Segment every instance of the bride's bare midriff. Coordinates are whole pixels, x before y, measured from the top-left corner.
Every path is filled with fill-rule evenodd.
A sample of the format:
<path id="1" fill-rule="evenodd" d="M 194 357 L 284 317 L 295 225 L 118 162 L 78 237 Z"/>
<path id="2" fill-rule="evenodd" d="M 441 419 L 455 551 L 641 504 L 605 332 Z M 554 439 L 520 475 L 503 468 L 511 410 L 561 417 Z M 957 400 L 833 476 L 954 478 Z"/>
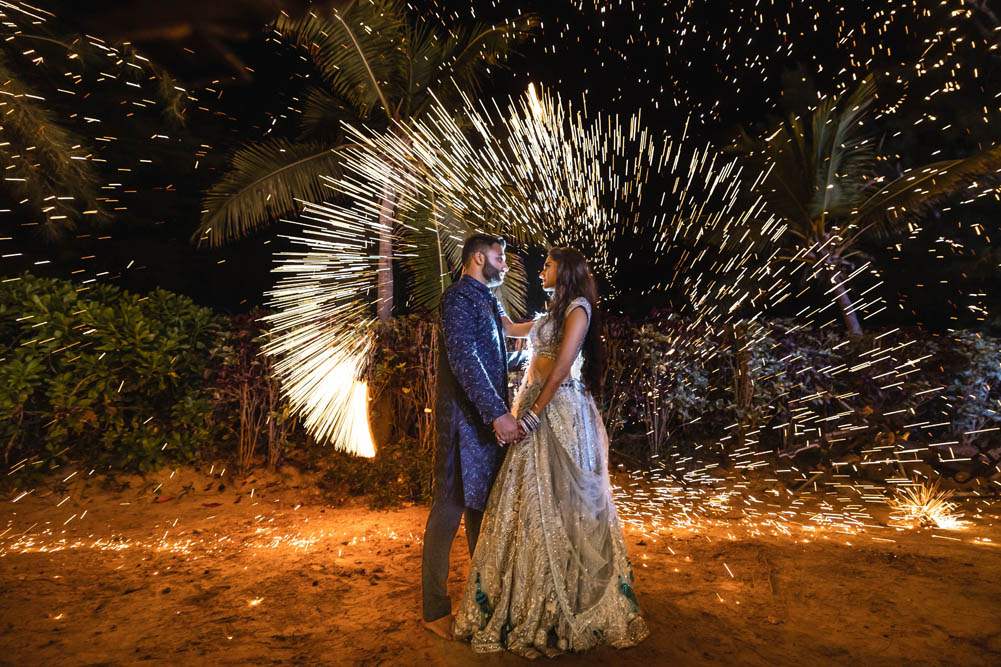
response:
<path id="1" fill-rule="evenodd" d="M 527 371 L 528 382 L 533 384 L 537 382 L 545 382 L 555 365 L 556 361 L 542 357 L 534 356 L 531 361 Z"/>

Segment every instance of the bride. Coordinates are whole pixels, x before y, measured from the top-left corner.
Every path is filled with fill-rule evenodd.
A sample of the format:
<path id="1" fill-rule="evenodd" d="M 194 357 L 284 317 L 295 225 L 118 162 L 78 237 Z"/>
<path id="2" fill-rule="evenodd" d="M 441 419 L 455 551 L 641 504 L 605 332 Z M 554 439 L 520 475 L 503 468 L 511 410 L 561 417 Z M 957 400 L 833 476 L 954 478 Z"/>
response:
<path id="1" fill-rule="evenodd" d="M 596 284 L 582 254 L 570 248 L 552 248 L 540 276 L 545 289 L 553 294 L 547 313 L 533 323 L 517 324 L 505 320 L 506 335 L 529 338 L 531 361 L 515 400 L 513 410 L 527 436 L 510 446 L 489 498 L 463 599 L 452 626 L 455 638 L 469 638 L 476 653 L 508 650 L 528 658 L 586 650 L 603 642 L 620 649 L 638 644 L 649 634 L 632 590 L 633 577 L 611 492 L 607 464 L 608 438 L 592 395 L 599 387 L 602 361 Z"/>

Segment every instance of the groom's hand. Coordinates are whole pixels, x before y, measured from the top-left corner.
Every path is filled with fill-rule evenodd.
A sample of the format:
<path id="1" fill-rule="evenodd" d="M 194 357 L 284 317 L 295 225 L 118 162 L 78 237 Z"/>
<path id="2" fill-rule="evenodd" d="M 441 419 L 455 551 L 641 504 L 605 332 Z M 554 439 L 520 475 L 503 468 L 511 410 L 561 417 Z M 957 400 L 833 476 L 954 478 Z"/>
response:
<path id="1" fill-rule="evenodd" d="M 502 446 L 518 440 L 520 428 L 516 420 L 512 414 L 507 413 L 493 421 L 493 426 L 495 435 Z"/>

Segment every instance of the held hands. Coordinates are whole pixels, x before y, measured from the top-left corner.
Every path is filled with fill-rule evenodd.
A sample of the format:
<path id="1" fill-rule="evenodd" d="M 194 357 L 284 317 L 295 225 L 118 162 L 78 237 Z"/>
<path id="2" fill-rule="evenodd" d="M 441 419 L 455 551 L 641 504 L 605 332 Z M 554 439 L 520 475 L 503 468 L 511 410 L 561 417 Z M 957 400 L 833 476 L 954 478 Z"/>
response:
<path id="1" fill-rule="evenodd" d="M 505 414 L 493 422 L 495 435 L 499 443 L 503 445 L 520 441 L 530 433 L 538 428 L 540 423 L 539 416 L 533 409 L 528 412 L 521 418 L 516 420 L 510 413 Z"/>
<path id="2" fill-rule="evenodd" d="M 493 421 L 493 425 L 495 436 L 501 445 L 505 445 L 509 443 L 516 442 L 524 436 L 518 422 L 511 413 L 507 413 Z"/>

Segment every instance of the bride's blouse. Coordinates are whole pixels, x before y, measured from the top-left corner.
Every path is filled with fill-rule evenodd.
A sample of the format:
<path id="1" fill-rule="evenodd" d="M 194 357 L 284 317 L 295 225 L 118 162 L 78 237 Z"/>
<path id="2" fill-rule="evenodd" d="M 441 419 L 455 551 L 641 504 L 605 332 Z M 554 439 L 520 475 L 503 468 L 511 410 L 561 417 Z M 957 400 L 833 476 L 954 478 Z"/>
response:
<path id="1" fill-rule="evenodd" d="M 528 334 L 530 352 L 533 357 L 539 357 L 554 361 L 558 356 L 562 333 L 554 331 L 552 319 L 548 313 L 538 318 Z M 584 308 L 589 323 L 591 316 L 591 306 L 585 297 L 579 297 L 571 301 L 566 310 L 567 315 L 576 308 Z M 571 378 L 579 379 L 583 360 L 579 348 L 571 371 Z"/>

